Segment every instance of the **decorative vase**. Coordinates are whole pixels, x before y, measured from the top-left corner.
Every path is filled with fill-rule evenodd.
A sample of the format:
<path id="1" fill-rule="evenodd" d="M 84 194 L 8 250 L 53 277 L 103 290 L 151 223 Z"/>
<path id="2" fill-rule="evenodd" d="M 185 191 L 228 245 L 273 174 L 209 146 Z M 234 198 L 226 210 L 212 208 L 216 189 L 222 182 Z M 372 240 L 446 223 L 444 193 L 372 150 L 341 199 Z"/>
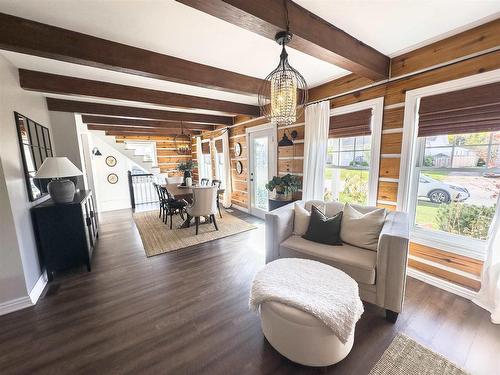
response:
<path id="1" fill-rule="evenodd" d="M 186 177 L 185 180 L 185 186 L 187 187 L 191 187 L 192 185 L 192 177 Z"/>
<path id="2" fill-rule="evenodd" d="M 47 185 L 48 191 L 52 199 L 56 203 L 61 204 L 66 203 L 70 203 L 73 201 L 76 189 L 75 190 L 75 185 L 71 180 L 67 179 L 54 179 Z"/>
<path id="3" fill-rule="evenodd" d="M 184 173 L 183 180 L 183 184 L 181 185 L 186 186 L 186 179 L 188 178 L 192 178 L 192 175 L 191 170 L 185 170 Z"/>

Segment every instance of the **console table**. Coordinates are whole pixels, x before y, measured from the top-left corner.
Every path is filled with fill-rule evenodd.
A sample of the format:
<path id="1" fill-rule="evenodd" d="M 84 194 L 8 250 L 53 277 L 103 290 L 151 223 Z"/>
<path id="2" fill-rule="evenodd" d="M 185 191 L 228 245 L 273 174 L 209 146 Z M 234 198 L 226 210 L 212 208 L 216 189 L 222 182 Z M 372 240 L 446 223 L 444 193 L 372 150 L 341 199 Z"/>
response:
<path id="1" fill-rule="evenodd" d="M 81 265 L 86 265 L 90 273 L 92 255 L 98 235 L 98 220 L 90 189 L 76 192 L 73 202 L 65 204 L 56 204 L 50 199 L 36 206 L 31 209 L 34 228 L 41 260 L 47 271 L 49 282 L 53 279 L 54 272 L 60 271 Z"/>

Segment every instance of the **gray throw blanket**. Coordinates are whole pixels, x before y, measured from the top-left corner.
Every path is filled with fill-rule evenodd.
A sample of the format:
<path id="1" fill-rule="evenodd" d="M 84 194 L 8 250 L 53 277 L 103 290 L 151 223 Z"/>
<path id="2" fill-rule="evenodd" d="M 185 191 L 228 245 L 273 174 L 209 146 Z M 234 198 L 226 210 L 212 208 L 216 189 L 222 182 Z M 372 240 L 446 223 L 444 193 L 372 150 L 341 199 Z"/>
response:
<path id="1" fill-rule="evenodd" d="M 363 305 L 359 297 L 358 285 L 352 278 L 342 271 L 328 265 L 311 260 L 290 258 L 276 260 L 268 264 L 260 271 L 256 275 L 253 281 L 250 296 L 249 305 L 252 310 L 258 311 L 260 304 L 270 301 L 282 303 L 311 314 L 326 325 L 339 339 L 342 343 L 346 343 L 357 322 L 364 311 Z"/>

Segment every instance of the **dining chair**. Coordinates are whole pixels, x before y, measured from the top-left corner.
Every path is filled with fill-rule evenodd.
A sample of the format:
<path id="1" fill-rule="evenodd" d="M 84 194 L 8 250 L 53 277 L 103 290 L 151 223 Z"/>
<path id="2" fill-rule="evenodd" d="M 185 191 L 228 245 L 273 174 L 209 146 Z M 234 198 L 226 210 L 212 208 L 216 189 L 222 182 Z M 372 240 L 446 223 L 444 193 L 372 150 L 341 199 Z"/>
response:
<path id="1" fill-rule="evenodd" d="M 200 182 L 200 186 L 208 186 L 209 184 L 209 179 L 207 178 L 202 178 Z"/>
<path id="2" fill-rule="evenodd" d="M 165 202 L 162 196 L 160 189 L 160 185 L 156 184 L 158 183 L 153 182 L 153 185 L 156 191 L 158 196 L 159 206 L 159 219 L 162 215 L 163 211 Z"/>
<path id="3" fill-rule="evenodd" d="M 210 221 L 213 222 L 215 228 L 218 232 L 218 227 L 216 222 L 215 215 L 217 212 L 217 204 L 216 206 L 217 192 L 218 190 L 216 186 L 203 186 L 198 187 L 192 187 L 193 200 L 192 204 L 186 207 L 186 211 L 188 215 L 188 224 L 191 217 L 195 218 L 196 231 L 196 235 L 198 235 L 198 230 L 200 222 L 200 217 L 209 217 Z"/>
<path id="4" fill-rule="evenodd" d="M 166 198 L 165 220 L 164 219 L 165 224 L 168 224 L 168 217 L 170 217 L 170 229 L 174 228 L 173 227 L 173 216 L 177 214 L 184 220 L 184 210 L 188 203 L 184 200 L 177 200 L 169 193 L 168 189 L 164 187 L 160 187 L 163 193 Z"/>
<path id="5" fill-rule="evenodd" d="M 166 180 L 167 184 L 181 184 L 184 180 L 185 179 L 181 176 L 174 176 L 170 177 L 166 177 Z"/>
<path id="6" fill-rule="evenodd" d="M 217 193 L 217 197 L 216 201 L 217 207 L 219 214 L 220 218 L 222 218 L 221 210 L 220 205 L 220 197 L 219 193 Z M 222 182 L 223 181 L 214 179 L 213 181 L 212 179 L 212 186 L 216 186 L 219 191 Z"/>

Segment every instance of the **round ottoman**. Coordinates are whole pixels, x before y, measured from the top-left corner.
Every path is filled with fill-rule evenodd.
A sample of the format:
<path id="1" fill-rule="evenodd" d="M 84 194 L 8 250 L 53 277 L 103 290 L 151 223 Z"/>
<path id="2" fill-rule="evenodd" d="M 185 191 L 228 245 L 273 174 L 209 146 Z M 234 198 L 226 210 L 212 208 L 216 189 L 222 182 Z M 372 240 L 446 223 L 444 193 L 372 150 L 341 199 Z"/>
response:
<path id="1" fill-rule="evenodd" d="M 284 304 L 273 301 L 262 303 L 260 309 L 262 330 L 266 338 L 273 347 L 281 354 L 290 360 L 303 365 L 312 366 L 327 366 L 335 364 L 345 358 L 349 353 L 353 345 L 354 337 L 354 328 L 348 340 L 344 345 L 327 326 L 316 318 L 305 312 Z"/>

